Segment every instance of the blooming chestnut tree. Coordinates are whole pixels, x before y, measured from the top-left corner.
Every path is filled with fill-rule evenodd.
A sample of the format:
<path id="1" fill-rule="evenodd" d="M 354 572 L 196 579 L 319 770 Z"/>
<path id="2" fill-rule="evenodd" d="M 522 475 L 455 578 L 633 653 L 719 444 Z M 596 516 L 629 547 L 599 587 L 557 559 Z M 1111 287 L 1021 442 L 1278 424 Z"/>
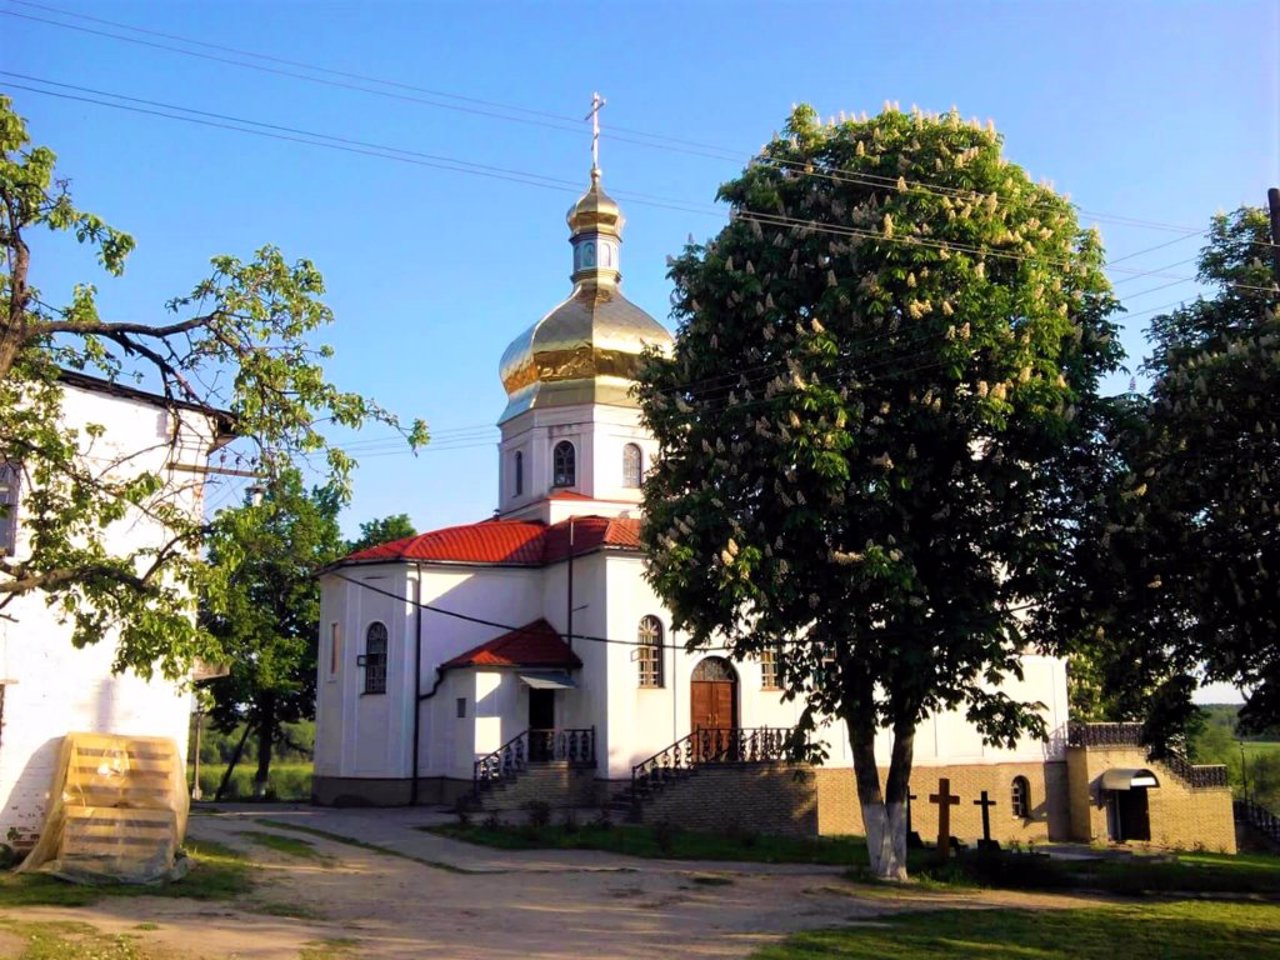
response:
<path id="1" fill-rule="evenodd" d="M 953 113 L 937 116 L 887 109 L 877 117 L 824 123 L 802 105 L 738 178 L 720 187 L 732 220 L 710 243 L 689 245 L 671 267 L 678 333 L 671 357 L 652 356 L 637 394 L 662 451 L 644 488 L 650 580 L 696 648 L 715 639 L 741 658 L 775 651 L 785 696 L 805 704 L 798 751 L 821 758 L 825 747 L 809 736 L 829 717 L 846 728 L 873 868 L 883 878 L 905 878 L 905 808 L 916 725 L 932 713 L 958 708 L 993 744 L 1046 734 L 1041 705 L 1017 701 L 999 690 L 1001 677 L 1020 674 L 1020 655 L 1038 640 L 1028 609 L 1051 589 L 1077 507 L 1074 484 L 1088 472 L 1098 379 L 1119 362 L 1099 239 L 1078 226 L 1071 204 L 1003 158 L 999 135 Z M 875 751 L 882 730 L 892 743 L 887 757 Z"/>

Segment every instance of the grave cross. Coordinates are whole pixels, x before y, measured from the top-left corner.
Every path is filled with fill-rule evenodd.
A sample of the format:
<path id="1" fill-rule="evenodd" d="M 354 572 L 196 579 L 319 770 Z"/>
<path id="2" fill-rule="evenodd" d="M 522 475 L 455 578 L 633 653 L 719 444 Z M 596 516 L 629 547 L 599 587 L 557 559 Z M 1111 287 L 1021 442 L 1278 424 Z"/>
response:
<path id="1" fill-rule="evenodd" d="M 988 791 L 984 790 L 980 793 L 981 799 L 973 801 L 973 804 L 982 807 L 982 817 L 983 839 L 984 843 L 988 844 L 991 842 L 990 829 L 990 816 L 989 812 L 990 808 L 997 805 L 996 801 L 989 799 Z"/>
<path id="2" fill-rule="evenodd" d="M 918 848 L 923 845 L 919 835 L 913 830 L 912 805 L 912 801 L 918 799 L 917 795 L 910 792 L 910 788 L 908 784 L 906 802 L 906 828 L 907 846 Z"/>
<path id="3" fill-rule="evenodd" d="M 960 797 L 950 794 L 950 778 L 939 778 L 938 793 L 929 795 L 929 802 L 939 805 L 938 822 L 938 850 L 940 858 L 945 859 L 949 857 L 951 844 L 950 815 L 950 806 L 959 805 Z"/>

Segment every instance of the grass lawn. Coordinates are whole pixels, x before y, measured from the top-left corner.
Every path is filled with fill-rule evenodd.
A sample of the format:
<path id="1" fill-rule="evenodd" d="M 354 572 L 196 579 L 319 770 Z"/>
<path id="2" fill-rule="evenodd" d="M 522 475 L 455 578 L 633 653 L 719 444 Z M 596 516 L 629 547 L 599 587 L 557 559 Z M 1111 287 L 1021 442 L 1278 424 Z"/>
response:
<path id="1" fill-rule="evenodd" d="M 203 900 L 229 899 L 248 892 L 252 887 L 251 866 L 244 856 L 220 844 L 202 841 L 188 843 L 186 850 L 192 861 L 190 872 L 182 880 L 154 885 L 107 884 L 94 886 L 73 884 L 46 874 L 15 874 L 7 871 L 0 873 L 0 908 L 27 906 L 81 906 L 93 903 L 105 897 L 140 896 L 182 897 Z"/>
<path id="2" fill-rule="evenodd" d="M 717 834 L 684 830 L 664 830 L 649 826 L 615 825 L 607 828 L 589 825 L 566 829 L 562 824 L 539 827 L 513 826 L 488 827 L 481 824 L 462 826 L 453 824 L 420 828 L 442 836 L 501 849 L 592 849 L 640 857 L 673 859 L 808 863 L 842 866 L 864 865 L 868 862 L 864 838 L 853 836 L 806 839 L 739 833 Z"/>
<path id="3" fill-rule="evenodd" d="M 940 865 L 935 862 L 932 850 L 910 850 L 908 868 L 913 877 L 946 886 L 1052 890 L 1089 889 L 1129 895 L 1169 893 L 1257 894 L 1280 897 L 1280 857 L 1261 855 L 1180 854 L 1176 860 L 1142 856 L 1118 860 L 1086 861 L 1051 859 L 1041 855 L 1007 853 L 991 857 L 971 852 Z M 592 849 L 640 857 L 697 860 L 807 863 L 849 867 L 846 877 L 857 882 L 870 881 L 865 839 L 853 836 L 804 839 L 759 835 L 738 831 L 719 834 L 639 825 L 565 827 L 562 823 L 544 826 L 509 825 L 491 826 L 473 823 L 467 826 L 456 824 L 420 828 L 442 836 L 501 849 Z"/>
<path id="4" fill-rule="evenodd" d="M 270 774 L 270 791 L 267 800 L 284 801 L 309 801 L 311 794 L 313 764 L 309 762 L 295 763 L 272 763 Z M 242 762 L 236 766 L 226 792 L 223 797 L 223 801 L 253 800 L 253 783 L 256 772 L 256 762 Z M 226 769 L 224 764 L 212 764 L 202 763 L 200 774 L 201 791 L 205 800 L 212 801 Z M 194 775 L 194 766 L 189 763 L 187 774 L 188 784 Z"/>
<path id="5" fill-rule="evenodd" d="M 1243 741 L 1244 752 L 1249 759 L 1271 753 L 1280 752 L 1280 741 Z"/>
<path id="6" fill-rule="evenodd" d="M 257 831 L 241 831 L 240 835 L 259 845 L 290 856 L 331 863 L 332 858 L 318 851 L 312 842 L 304 839 Z"/>
<path id="7" fill-rule="evenodd" d="M 114 935 L 105 934 L 89 924 L 72 921 L 44 922 L 29 922 L 0 919 L 0 931 L 23 942 L 21 954 L 5 954 L 13 960 L 170 960 L 172 953 L 141 944 L 137 935 L 125 933 Z"/>
<path id="8" fill-rule="evenodd" d="M 1280 959 L 1280 910 L 1270 905 L 1188 901 L 1067 910 L 963 910 L 903 914 L 879 919 L 862 926 L 797 934 L 752 955 L 755 960 L 814 960 L 838 957 L 848 960 L 976 960 L 1114 960 L 1195 960 L 1230 956 L 1262 960 Z"/>

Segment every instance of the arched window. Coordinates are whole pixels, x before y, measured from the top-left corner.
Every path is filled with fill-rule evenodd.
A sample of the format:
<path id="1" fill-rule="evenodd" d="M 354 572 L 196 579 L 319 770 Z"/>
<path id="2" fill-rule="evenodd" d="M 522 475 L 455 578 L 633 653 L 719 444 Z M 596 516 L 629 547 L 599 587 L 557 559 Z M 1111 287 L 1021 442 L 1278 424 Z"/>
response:
<path id="1" fill-rule="evenodd" d="M 383 623 L 375 621 L 369 625 L 366 633 L 365 650 L 358 662 L 365 670 L 363 692 L 367 694 L 386 694 L 388 631 Z"/>
<path id="2" fill-rule="evenodd" d="M 653 688 L 663 687 L 663 628 L 660 620 L 655 616 L 647 615 L 639 623 L 637 655 L 639 686 Z"/>
<path id="3" fill-rule="evenodd" d="M 573 444 L 568 441 L 561 441 L 555 445 L 553 452 L 553 486 L 560 487 L 568 487 L 576 484 L 576 456 Z"/>
<path id="4" fill-rule="evenodd" d="M 641 487 L 643 459 L 641 448 L 637 444 L 629 443 L 624 446 L 623 455 L 623 487 L 636 488 Z"/>
<path id="5" fill-rule="evenodd" d="M 524 459 L 523 452 L 517 451 L 514 455 L 514 496 L 518 497 L 522 495 L 524 491 Z"/>
<path id="6" fill-rule="evenodd" d="M 1016 776 L 1012 782 L 1011 805 L 1012 815 L 1016 818 L 1029 819 L 1031 815 L 1030 785 L 1028 779 L 1022 776 Z"/>

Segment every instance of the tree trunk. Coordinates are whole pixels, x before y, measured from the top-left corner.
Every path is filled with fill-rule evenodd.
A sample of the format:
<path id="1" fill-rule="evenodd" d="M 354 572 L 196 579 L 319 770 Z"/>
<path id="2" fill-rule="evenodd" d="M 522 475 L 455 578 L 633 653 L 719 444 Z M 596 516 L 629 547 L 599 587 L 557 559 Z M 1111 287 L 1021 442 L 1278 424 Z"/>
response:
<path id="1" fill-rule="evenodd" d="M 214 797 L 215 801 L 221 800 L 230 781 L 235 767 L 238 763 L 249 735 L 253 728 L 251 723 L 246 721 L 245 728 L 225 771 Z"/>
<path id="2" fill-rule="evenodd" d="M 273 744 L 276 738 L 277 726 L 275 694 L 269 693 L 264 695 L 259 713 L 259 724 L 258 765 L 255 777 L 254 796 L 260 799 L 266 796 L 269 785 L 269 776 Z"/>
<path id="3" fill-rule="evenodd" d="M 888 804 L 882 792 L 879 773 L 876 763 L 874 744 L 876 727 L 873 714 L 869 706 L 847 716 L 847 723 L 854 765 L 854 773 L 866 835 L 871 870 L 876 878 L 894 881 L 907 880 L 905 820 L 905 780 L 894 776 L 901 748 L 896 736 L 889 780 L 891 790 Z M 909 775 L 911 743 L 909 736 L 905 747 L 908 759 L 906 767 Z"/>

